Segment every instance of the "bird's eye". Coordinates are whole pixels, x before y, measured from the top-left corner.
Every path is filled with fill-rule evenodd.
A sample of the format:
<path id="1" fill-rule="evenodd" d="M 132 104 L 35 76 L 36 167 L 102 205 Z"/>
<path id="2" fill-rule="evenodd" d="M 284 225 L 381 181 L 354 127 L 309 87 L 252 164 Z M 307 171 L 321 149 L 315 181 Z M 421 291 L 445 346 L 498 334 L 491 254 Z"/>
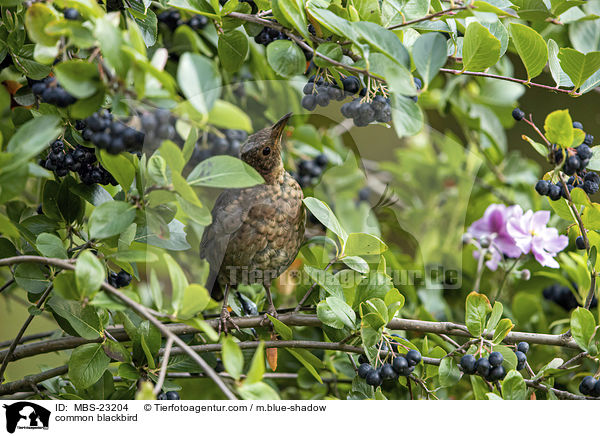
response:
<path id="1" fill-rule="evenodd" d="M 262 152 L 265 156 L 269 155 L 271 151 L 270 147 L 266 146 L 268 147 L 263 148 Z"/>

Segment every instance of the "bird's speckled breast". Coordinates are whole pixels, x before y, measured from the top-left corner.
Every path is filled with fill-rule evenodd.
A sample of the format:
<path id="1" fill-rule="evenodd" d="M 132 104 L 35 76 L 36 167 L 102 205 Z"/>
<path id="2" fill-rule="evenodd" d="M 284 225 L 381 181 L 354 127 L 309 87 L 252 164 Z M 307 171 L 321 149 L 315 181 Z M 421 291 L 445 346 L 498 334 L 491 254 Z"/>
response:
<path id="1" fill-rule="evenodd" d="M 268 284 L 286 270 L 296 257 L 303 241 L 306 216 L 302 200 L 303 194 L 299 184 L 284 170 L 276 183 L 261 185 L 241 190 L 240 196 L 247 196 L 253 199 L 241 226 L 230 238 L 219 274 L 219 281 L 223 283 L 238 284 L 261 283 Z"/>

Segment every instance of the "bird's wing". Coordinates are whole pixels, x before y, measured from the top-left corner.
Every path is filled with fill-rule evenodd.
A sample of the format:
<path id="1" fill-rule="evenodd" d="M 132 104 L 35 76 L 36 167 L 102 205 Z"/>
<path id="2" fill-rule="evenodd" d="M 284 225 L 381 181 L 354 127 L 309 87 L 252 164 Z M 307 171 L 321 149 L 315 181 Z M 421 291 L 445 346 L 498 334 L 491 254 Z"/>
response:
<path id="1" fill-rule="evenodd" d="M 247 214 L 247 208 L 243 197 L 238 189 L 225 190 L 220 194 L 216 201 L 212 211 L 212 222 L 205 230 L 202 236 L 200 247 L 200 257 L 208 261 L 212 269 L 218 271 L 223 258 L 230 238 L 233 233 L 241 227 Z"/>

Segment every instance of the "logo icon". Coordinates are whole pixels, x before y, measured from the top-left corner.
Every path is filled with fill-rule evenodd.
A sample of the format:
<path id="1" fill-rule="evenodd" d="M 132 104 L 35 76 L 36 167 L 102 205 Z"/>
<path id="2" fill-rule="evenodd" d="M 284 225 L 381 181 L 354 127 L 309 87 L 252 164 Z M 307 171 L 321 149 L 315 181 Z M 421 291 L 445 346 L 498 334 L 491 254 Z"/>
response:
<path id="1" fill-rule="evenodd" d="M 14 433 L 16 429 L 48 429 L 50 416 L 51 412 L 45 408 L 37 404 L 25 401 L 21 401 L 8 405 L 4 405 L 6 417 L 6 428 L 9 433 Z"/>

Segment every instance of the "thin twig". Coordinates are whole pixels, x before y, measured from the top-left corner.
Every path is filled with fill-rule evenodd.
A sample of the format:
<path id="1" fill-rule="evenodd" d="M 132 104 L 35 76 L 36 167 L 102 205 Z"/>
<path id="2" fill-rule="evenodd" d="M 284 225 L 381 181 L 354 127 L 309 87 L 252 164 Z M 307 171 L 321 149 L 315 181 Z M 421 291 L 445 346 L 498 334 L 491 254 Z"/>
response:
<path id="1" fill-rule="evenodd" d="M 158 379 L 154 388 L 154 394 L 157 395 L 161 392 L 167 372 L 169 359 L 172 348 L 173 342 L 173 338 L 169 337 L 166 344 L 165 349 L 163 356 L 161 367 Z"/>
<path id="2" fill-rule="evenodd" d="M 446 15 L 455 15 L 457 11 L 475 8 L 474 6 L 464 6 L 460 7 L 457 7 L 444 10 L 437 12 L 433 14 L 427 15 L 420 18 L 411 20 L 398 24 L 388 27 L 388 30 L 392 30 L 425 21 L 432 20 L 439 17 Z"/>
<path id="3" fill-rule="evenodd" d="M 466 71 L 444 68 L 440 68 L 440 72 L 457 75 L 464 75 L 481 77 L 494 79 L 513 82 L 521 84 L 526 86 L 530 86 L 544 89 L 555 92 L 569 94 L 573 96 L 579 96 L 582 94 L 575 93 L 571 90 L 560 89 L 552 86 L 531 82 L 524 79 L 520 79 L 516 78 L 489 73 L 481 72 Z"/>
<path id="4" fill-rule="evenodd" d="M 10 359 L 12 353 L 18 345 L 26 330 L 32 321 L 35 315 L 31 313 L 23 324 L 20 330 L 6 353 L 4 358 L 0 367 L 0 383 L 4 382 L 4 374 Z M 52 283 L 47 286 L 47 287 L 35 307 L 39 310 L 48 297 L 53 287 Z"/>
<path id="5" fill-rule="evenodd" d="M 0 293 L 1 293 L 5 290 L 9 288 L 14 282 L 15 284 L 15 280 L 16 279 L 12 278 L 6 282 L 1 288 L 0 286 Z"/>

